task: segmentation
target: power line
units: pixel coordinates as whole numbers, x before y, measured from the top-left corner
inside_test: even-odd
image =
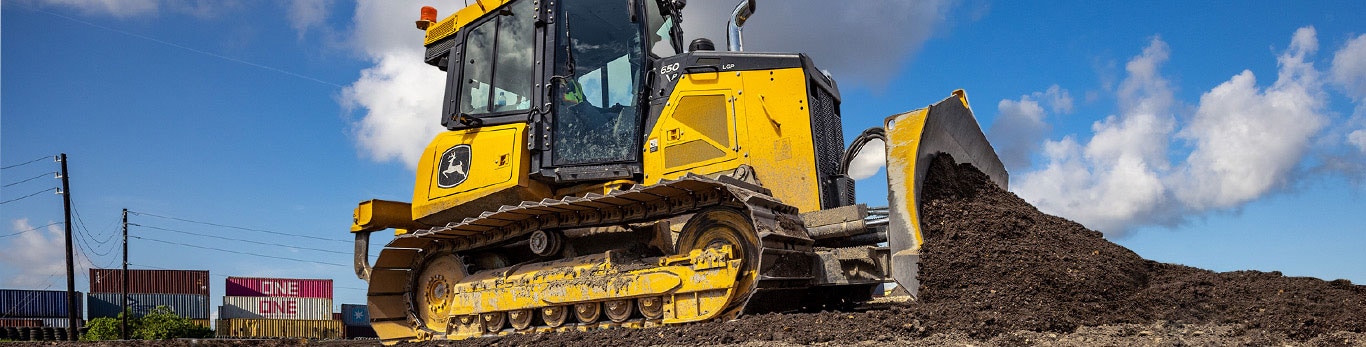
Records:
[[[9,169],[26,165],[46,159],[53,158],[53,156],[46,156],[31,160],[26,162],[0,167],[0,170]]]
[[[103,257],[107,256],[113,251],[114,247],[110,247],[102,252],[94,252],[95,248],[93,245],[92,247],[87,239],[91,238],[85,231],[81,231],[83,228],[74,228],[78,231],[78,235],[85,235],[85,237],[75,237],[79,244],[83,244],[90,252],[98,256]]]
[[[84,222],[81,214],[77,206],[73,202],[72,210],[77,219],[77,226],[84,230],[86,236],[93,239],[96,243],[100,245],[104,245],[108,243],[112,240],[115,235],[116,234],[112,232],[108,233],[108,237],[106,237],[104,241],[97,240],[88,229],[88,225]],[[109,228],[104,229],[109,231]]]
[[[237,254],[246,255],[269,258],[309,263],[342,267],[351,267],[351,265],[333,263],[316,261],[292,258],[258,254],[254,253],[235,251],[217,248],[200,246],[149,238],[129,235],[129,237],[138,239],[183,246],[218,251]]]
[[[283,232],[235,226],[221,224],[215,223],[198,221],[179,218],[129,210],[128,213],[143,216],[147,216],[173,220],[190,223],[200,224],[233,229],[256,232],[305,238],[326,241],[346,243],[351,243],[351,241],[340,240],[307,235],[287,233]]]
[[[6,204],[12,202],[24,199],[44,193],[57,190],[57,188],[49,188],[44,190],[32,193],[18,198],[7,200],[0,202],[0,205]]]
[[[248,240],[231,238],[213,235],[204,234],[166,228],[130,223],[127,225],[172,232],[207,237],[225,240],[243,242],[263,245],[284,247],[324,252],[347,255],[352,254],[349,252],[341,252],[333,250],[313,248],[289,245]]]
[[[34,8],[35,11],[83,24],[158,43],[168,46],[182,49],[201,54],[217,58],[283,74],[298,78],[303,79],[338,88],[344,88],[344,86],[312,77],[289,71],[222,55],[162,40],[148,36],[134,33],[100,25],[74,18],[55,13],[50,12]]]
[[[55,222],[42,226],[41,226],[30,229],[3,235],[0,235],[0,238],[10,237],[29,232],[36,231],[52,226],[63,224],[60,222]]]
[[[26,179],[20,181],[14,182],[0,186],[0,188],[6,187],[10,187],[15,185],[41,178],[50,174],[57,174],[57,172],[49,172],[45,173]]]

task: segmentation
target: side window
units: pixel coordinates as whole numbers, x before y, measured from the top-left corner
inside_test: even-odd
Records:
[[[461,112],[470,114],[489,113],[488,101],[491,81],[494,64],[493,29],[496,25],[496,21],[488,21],[476,27],[469,33],[465,46],[466,52],[464,56],[464,78],[461,82]]]
[[[470,29],[464,46],[463,79],[460,83],[460,112],[468,114],[480,114],[531,109],[532,83],[534,71],[534,28],[532,20],[532,1],[520,0],[507,5],[509,10]]]
[[[534,27],[529,14],[532,13],[531,1],[523,0],[510,5],[512,13],[521,15],[510,15],[500,16],[497,39],[498,56],[494,78],[495,94],[493,98],[493,112],[529,109],[531,105],[532,87],[532,80],[534,72]]]

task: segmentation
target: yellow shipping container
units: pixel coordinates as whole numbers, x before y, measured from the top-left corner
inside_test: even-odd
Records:
[[[206,328],[210,328],[210,329],[214,328],[210,323],[210,319],[190,319],[191,322],[199,326]]]
[[[300,320],[278,319],[218,319],[216,335],[221,338],[295,338],[334,339],[342,337],[342,323],[338,320]]]

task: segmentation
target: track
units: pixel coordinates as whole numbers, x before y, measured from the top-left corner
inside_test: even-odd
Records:
[[[809,287],[812,282],[813,242],[807,235],[796,209],[772,198],[766,189],[725,177],[718,179],[690,176],[653,185],[638,185],[609,193],[552,199],[507,206],[462,221],[397,237],[382,249],[371,273],[369,295],[373,325],[385,343],[458,338],[481,335],[459,327],[476,323],[489,327],[483,332],[506,333],[502,319],[520,323],[525,331],[625,326],[634,327],[733,318],[744,312],[778,310],[793,300],[775,300],[770,297]],[[469,260],[460,256],[462,252],[519,241],[534,231],[608,226],[657,221],[682,216],[706,216],[689,222],[680,235],[675,256],[644,258],[609,252],[562,260],[560,264],[524,264],[467,273]],[[625,300],[639,309],[659,297],[668,308],[680,302],[721,302],[721,309],[671,313],[661,318],[612,319],[612,324],[580,319],[580,324],[555,327],[545,323],[559,318],[556,313],[540,312],[542,308],[602,303],[608,315]],[[544,302],[510,306],[508,300],[490,299],[501,312],[473,311],[453,308],[452,302],[496,293],[539,294],[557,285],[586,291],[584,303]],[[722,287],[693,288],[693,299],[678,296],[687,290],[675,288],[666,293],[652,292],[631,280],[665,270],[678,277],[693,271],[714,271],[708,276],[731,276]],[[719,259],[734,261],[738,274],[729,275],[697,264]],[[528,313],[536,314],[540,325],[528,326]],[[449,312],[462,312],[453,319]],[[616,293],[605,297],[597,293]]]

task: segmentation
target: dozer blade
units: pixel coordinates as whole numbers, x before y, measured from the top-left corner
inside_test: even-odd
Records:
[[[917,277],[920,248],[923,241],[920,222],[921,190],[931,161],[940,153],[952,155],[957,162],[972,164],[1003,189],[1008,187],[1008,173],[982,131],[969,106],[965,93],[957,89],[952,96],[928,107],[888,117],[885,121],[889,210],[888,239],[891,255],[893,279],[914,297],[918,297],[919,284]]]

